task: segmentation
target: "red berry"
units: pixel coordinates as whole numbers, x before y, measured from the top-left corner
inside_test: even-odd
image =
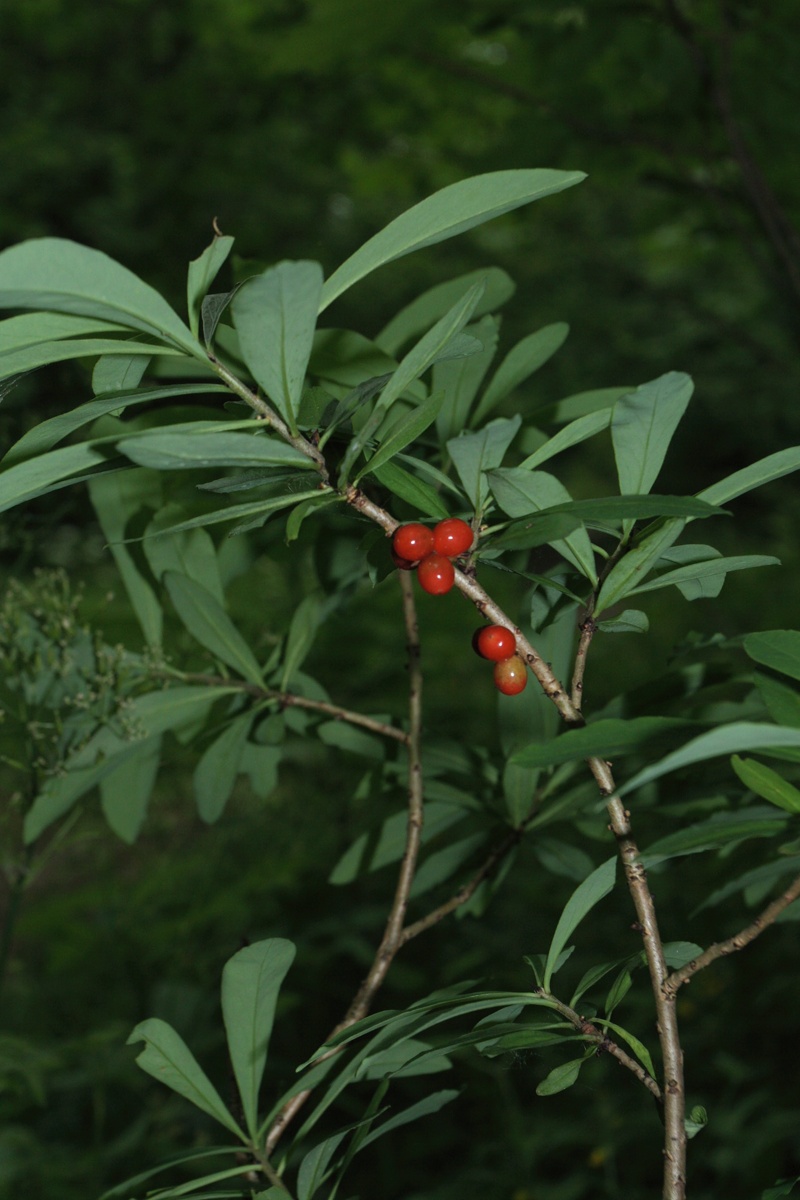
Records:
[[[435,595],[445,594],[453,587],[455,576],[455,570],[449,558],[434,552],[425,556],[420,563],[418,569],[418,577],[421,587],[430,594]]]
[[[495,664],[494,672],[494,682],[499,691],[506,695],[516,695],[522,692],[527,685],[528,677],[526,664],[517,653]]]
[[[497,663],[513,656],[516,652],[516,638],[510,629],[497,625],[491,625],[478,629],[473,638],[473,646],[477,654],[486,659]]]
[[[465,522],[458,518],[448,518],[438,523],[433,531],[433,549],[438,553],[452,558],[461,555],[470,549],[474,540],[472,528]]]
[[[433,533],[428,527],[419,523],[412,523],[398,527],[393,536],[393,549],[400,558],[412,563],[419,561],[434,549]]]

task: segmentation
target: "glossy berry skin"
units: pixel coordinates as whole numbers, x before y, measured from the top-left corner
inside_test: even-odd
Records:
[[[458,518],[448,518],[438,523],[433,530],[433,549],[438,553],[452,558],[463,554],[471,548],[474,539],[472,528],[465,522]]]
[[[494,669],[494,677],[495,685],[502,694],[512,696],[521,693],[527,685],[528,675],[526,664],[519,655],[516,654],[497,663]]]
[[[433,533],[430,528],[419,523],[411,523],[398,527],[393,536],[393,549],[396,555],[407,562],[416,563],[433,551],[434,547]]]
[[[497,663],[513,656],[516,652],[516,639],[514,634],[506,627],[498,625],[491,625],[478,629],[473,637],[473,647],[478,655],[490,661]]]
[[[418,567],[418,580],[423,590],[433,595],[441,595],[450,591],[453,586],[455,578],[455,571],[450,559],[433,551],[423,558]]]

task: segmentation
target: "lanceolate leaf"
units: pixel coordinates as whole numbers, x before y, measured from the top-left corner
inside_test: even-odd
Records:
[[[673,858],[718,849],[736,844],[754,837],[771,837],[784,832],[786,818],[772,810],[763,807],[718,814],[709,819],[679,830],[646,847],[641,857],[648,867]]]
[[[629,596],[651,591],[672,585],[678,585],[720,577],[735,571],[771,565],[780,565],[780,560],[772,556],[748,555],[749,556],[722,557],[701,563],[696,563],[666,572],[626,593]]]
[[[125,327],[117,323],[67,314],[48,312],[33,312],[0,321],[0,355],[20,350],[28,346],[43,342],[55,342],[65,338],[95,334],[106,334],[118,332]]]
[[[625,494],[648,494],[659,473],[672,437],[692,395],[693,383],[689,376],[678,372],[670,372],[624,396],[614,406],[611,423],[611,430],[621,492]]]
[[[581,181],[586,176],[582,173],[537,169],[500,171],[473,177],[448,186],[408,210],[375,235],[338,268],[325,283],[320,304],[321,312],[351,286],[377,268],[415,250],[438,243],[537,199],[560,191]]]
[[[748,635],[744,641],[744,648],[750,658],[763,665],[800,681],[800,632],[793,630],[773,630]]]
[[[191,634],[216,657],[238,672],[249,682],[259,685],[263,684],[262,672],[248,644],[233,624],[220,604],[205,588],[194,580],[175,572],[167,571],[163,578],[171,599],[179,616]]]
[[[135,753],[126,758],[122,765],[104,777],[100,782],[101,806],[110,827],[122,840],[129,844],[134,843],[141,829],[160,763],[161,735],[140,742]]]
[[[77,478],[82,477],[93,468],[113,463],[115,459],[122,465],[125,461],[106,445],[105,451],[86,442],[57,449],[28,461],[16,464],[0,473],[0,513],[56,488],[66,486]]]
[[[521,517],[540,512],[566,512],[572,515],[573,501],[564,486],[553,476],[545,472],[531,472],[515,468],[491,471],[488,476],[490,486],[498,503],[510,517]],[[580,527],[563,539],[551,543],[556,550],[593,583],[597,581],[593,550],[586,530]]]
[[[243,356],[248,368],[295,433],[295,418],[312,349],[323,276],[320,264],[310,261],[284,261],[243,285],[233,298],[231,309]]]
[[[200,310],[201,304],[220,269],[228,257],[234,243],[234,238],[229,236],[215,235],[214,239],[198,258],[190,262],[187,281],[187,303],[191,330],[195,337],[199,337]]]
[[[159,293],[144,283],[131,272],[101,252],[59,238],[42,238],[24,242],[0,253],[0,307],[49,310],[105,320],[150,334],[205,362],[206,356],[196,339]]]
[[[466,427],[469,412],[479,388],[495,354],[499,328],[499,319],[488,314],[479,322],[469,327],[468,335],[474,335],[480,346],[475,353],[456,359],[440,361],[434,366],[432,376],[432,389],[444,390],[446,399],[437,421],[437,429],[441,442],[453,436]]]
[[[2,461],[4,467],[45,452],[72,433],[106,414],[127,408],[171,398],[178,398],[199,395],[220,394],[231,395],[224,385],[195,383],[161,387],[148,387],[138,390],[117,392],[111,395],[99,395],[93,400],[72,410],[40,422],[22,436],[6,453]]]
[[[475,285],[404,357],[384,388],[371,415],[349,445],[342,461],[339,476],[341,485],[348,477],[349,472],[356,460],[376,433],[390,405],[403,394],[410,385],[418,379],[462,329],[469,319],[480,296],[480,285]]]
[[[253,1138],[257,1136],[258,1095],[264,1071],[279,991],[295,956],[295,947],[289,940],[272,938],[251,945],[241,950],[226,963],[222,979],[222,1007],[230,1057],[243,1107],[247,1128]]]
[[[75,359],[117,355],[127,357],[137,353],[149,357],[156,355],[168,356],[182,355],[182,351],[175,347],[122,340],[78,338],[48,343],[38,343],[21,350],[8,353],[0,356],[0,379],[4,379],[33,370],[45,365]]]
[[[608,427],[611,417],[611,409],[606,408],[586,415],[571,422],[524,460],[519,466],[523,469],[534,469],[560,452],[582,442]]]
[[[107,392],[119,392],[137,388],[143,377],[152,359],[151,354],[132,354],[128,356],[118,355],[102,356],[95,364],[92,374],[92,390],[96,396],[103,395]]]
[[[569,333],[569,326],[563,322],[547,326],[521,340],[508,354],[495,373],[474,413],[470,423],[474,426],[480,425],[487,415],[504,399],[537,370],[560,348]]]
[[[640,717],[627,719],[608,718],[596,721],[579,729],[570,730],[547,742],[525,746],[514,754],[511,761],[529,767],[541,767],[596,756],[612,759],[638,751],[654,742],[673,741],[680,731],[692,723],[677,718],[659,717]]]
[[[262,515],[265,522],[270,513],[295,505],[312,498],[319,498],[322,492],[318,488],[297,492],[290,492],[267,499],[228,507],[179,522],[159,532],[162,534],[179,533],[192,529],[235,520],[243,521],[248,518],[254,518]]]
[[[742,782],[757,795],[789,813],[800,814],[800,791],[771,768],[755,760],[733,755],[731,765]]]
[[[474,284],[483,284],[485,289],[473,315],[477,317],[498,310],[513,294],[515,286],[509,275],[499,268],[493,267],[472,272],[435,286],[424,293],[404,308],[389,322],[375,339],[375,343],[388,354],[396,354],[407,342],[419,336],[449,310],[456,301]]]
[[[620,795],[627,794],[639,787],[674,771],[719,756],[759,749],[800,746],[800,730],[762,723],[738,722],[704,733],[656,763],[646,768],[624,784],[619,790]]]
[[[247,712],[231,722],[206,750],[198,762],[193,775],[194,794],[199,816],[208,824],[214,823],[222,814],[232,791],[238,773],[253,717],[252,712]]]
[[[400,451],[412,443],[435,421],[444,400],[444,391],[438,391],[396,424],[391,429],[365,467],[353,481],[356,485],[365,474],[372,474],[378,468],[387,463]]]
[[[567,903],[558,922],[546,960],[543,981],[544,990],[549,991],[552,977],[558,960],[571,935],[592,908],[612,890],[615,882],[617,859],[613,857],[597,868],[579,885]]]
[[[447,449],[454,463],[463,487],[476,511],[483,509],[488,493],[485,473],[499,467],[521,424],[521,419],[518,415],[508,419],[502,418],[491,422],[478,432],[464,433],[447,441]]]
[[[628,595],[639,582],[656,564],[666,549],[673,545],[685,527],[685,520],[674,519],[667,521],[642,538],[640,542],[627,551],[607,576],[600,590],[595,608],[596,616]]]
[[[721,505],[747,492],[800,469],[800,446],[794,446],[777,452],[758,461],[700,492],[697,497],[712,504]]]
[[[24,838],[27,845],[35,841],[47,827],[71,809],[77,800],[119,767],[125,760],[138,754],[141,743],[133,737],[127,738],[118,733],[110,726],[105,726],[76,754],[68,760],[66,772],[48,780],[25,817]],[[225,687],[186,686],[167,689],[141,696],[130,702],[127,715],[132,727],[147,738],[169,730],[177,730],[202,717],[218,698],[231,695],[240,689]]]
[[[153,430],[124,438],[118,444],[118,448],[124,455],[140,465],[160,470],[216,468],[228,466],[246,467],[277,466],[301,469],[313,466],[310,459],[292,446],[263,432],[263,422],[259,422],[262,432],[226,432],[221,422],[194,432],[190,426],[173,432]]]
[[[396,461],[387,462],[377,469],[370,464],[369,471],[383,486],[425,515],[442,519],[450,515],[448,510],[441,500],[437,491],[429,485],[398,465]]]
[[[143,1041],[146,1045],[136,1058],[137,1064],[145,1071],[207,1113],[245,1143],[246,1138],[214,1087],[178,1033],[165,1022],[157,1018],[149,1018],[136,1026],[128,1039],[128,1045]]]

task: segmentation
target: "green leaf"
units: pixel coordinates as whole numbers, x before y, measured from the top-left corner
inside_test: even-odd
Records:
[[[196,765],[193,776],[193,789],[199,817],[208,824],[212,824],[218,820],[224,810],[239,772],[243,753],[253,719],[253,713],[248,711],[230,723],[223,731],[207,748]]]
[[[234,237],[215,234],[213,241],[197,259],[190,261],[187,282],[187,305],[191,330],[195,338],[199,337],[200,310],[201,304],[220,269],[227,259],[234,244]]]
[[[742,782],[757,795],[782,809],[793,814],[800,813],[800,791],[770,768],[752,759],[744,759],[735,754],[731,760],[732,767]]]
[[[644,769],[618,789],[619,795],[627,794],[635,789],[676,770],[716,757],[744,751],[786,746],[800,747],[800,730],[762,723],[738,722],[709,731],[692,740],[660,761]]]
[[[800,469],[800,445],[779,451],[756,462],[698,493],[698,497],[712,504],[721,505],[745,493]]]
[[[611,410],[607,408],[583,416],[570,423],[548,440],[520,464],[520,469],[532,470],[564,450],[581,443],[609,426],[611,418]]]
[[[635,609],[626,609],[621,613],[613,618],[597,623],[597,628],[606,633],[628,633],[632,632],[645,633],[649,630],[649,619],[645,613]]]
[[[416,898],[449,879],[479,848],[485,845],[486,839],[484,833],[477,833],[452,842],[446,846],[428,855],[417,868],[410,893],[410,898]]]
[[[562,513],[552,513],[544,516],[537,515],[513,521],[500,533],[492,536],[491,544],[492,548],[512,549],[528,549],[562,540],[582,525],[579,518]]]
[[[447,450],[455,466],[462,484],[476,512],[482,511],[488,496],[488,490],[485,473],[500,466],[507,450],[520,428],[522,418],[518,415],[509,419],[502,418],[491,422],[478,432],[470,433],[464,432],[447,442]]]
[[[216,657],[239,673],[245,679],[259,686],[263,685],[262,672],[249,646],[213,595],[198,582],[176,572],[168,571],[162,578],[178,615],[190,633]]]
[[[404,357],[384,388],[370,416],[348,446],[341,465],[339,474],[340,484],[346,479],[353,464],[376,433],[390,405],[402,395],[428,368],[462,329],[469,319],[480,296],[480,286],[475,284],[453,307]]]
[[[375,343],[388,354],[396,355],[403,345],[421,334],[449,310],[459,297],[475,284],[483,284],[484,291],[474,313],[475,318],[494,312],[512,296],[515,290],[515,285],[509,275],[500,268],[492,267],[474,271],[433,287],[418,297],[398,313],[375,338]]]
[[[707,1110],[702,1106],[694,1106],[684,1121],[687,1136],[690,1140],[705,1128],[708,1122]]]
[[[297,429],[295,418],[312,349],[323,278],[321,265],[311,261],[284,261],[245,283],[237,292],[231,303],[231,309],[244,360],[251,373],[295,433]]]
[[[366,465],[353,481],[356,486],[364,475],[374,473],[376,469],[387,463],[400,451],[413,442],[435,421],[444,400],[444,391],[437,391],[431,397],[409,413],[396,424],[390,430]]]
[[[649,867],[673,858],[724,848],[755,837],[774,837],[785,829],[786,818],[778,815],[765,808],[753,808],[745,810],[715,814],[712,818],[695,824],[660,839],[646,848],[642,853],[642,862]]]
[[[524,338],[512,348],[495,373],[472,417],[470,424],[479,425],[491,411],[545,363],[561,347],[569,332],[569,326],[563,322],[546,326]]]
[[[761,1200],[777,1200],[790,1194],[794,1189],[796,1184],[800,1183],[800,1175],[793,1180],[788,1180],[778,1181],[775,1187],[766,1189],[762,1194]]]
[[[160,388],[149,388],[97,397],[93,400],[72,410],[40,422],[22,436],[6,453],[2,461],[4,468],[47,451],[70,434],[103,416],[131,406],[150,403],[170,398],[202,394],[230,395],[229,390],[222,385],[194,383]]]
[[[669,547],[673,545],[685,527],[685,520],[673,519],[665,522],[646,534],[625,553],[609,573],[601,587],[595,607],[595,616],[616,604],[631,592],[639,582],[655,565]]]
[[[777,724],[796,728],[800,728],[800,694],[797,689],[788,684],[757,671],[754,678],[760,696],[772,720]]]
[[[569,938],[580,923],[596,904],[612,891],[615,883],[617,859],[613,857],[594,870],[578,887],[570,898],[559,919],[546,959],[543,980],[543,988],[545,992],[550,991],[551,980],[559,957]]]
[[[456,360],[440,361],[434,365],[432,377],[432,389],[445,391],[446,400],[437,420],[437,430],[442,443],[465,428],[470,409],[480,386],[495,354],[499,328],[499,319],[488,314],[478,323],[469,327],[468,332],[476,338],[481,347],[476,352]]]
[[[57,449],[26,462],[21,462],[0,472],[0,513],[57,488],[67,486],[93,468],[112,464],[117,456],[88,443],[83,443]]]
[[[324,380],[355,388],[384,377],[388,377],[397,369],[398,361],[363,335],[349,330],[324,328],[315,330],[313,348],[308,369],[309,374]]]
[[[92,374],[92,390],[96,396],[109,392],[136,389],[151,361],[152,355],[144,354],[132,354],[128,356],[103,356],[96,362]]]
[[[66,772],[48,779],[26,815],[24,826],[25,845],[34,842],[46,828],[72,808],[78,799],[118,768],[122,762],[137,755],[141,743],[116,733],[110,726],[103,726],[83,748],[68,760]],[[143,737],[150,737],[168,730],[177,730],[203,716],[218,698],[236,693],[240,689],[225,687],[186,686],[162,690],[139,697],[130,702],[126,715],[134,728],[140,730]]]
[[[554,424],[561,424],[603,409],[610,409],[619,399],[635,390],[631,387],[613,387],[590,390],[570,396],[558,402],[552,407],[552,420]],[[543,411],[548,414],[551,410],[549,406]]]
[[[174,1157],[163,1162],[156,1167],[146,1170],[115,1186],[103,1193],[99,1200],[124,1200],[143,1183],[160,1173],[185,1164],[205,1158],[234,1154],[240,1150],[238,1145],[209,1148]]]
[[[300,668],[310,650],[321,622],[325,614],[326,606],[321,596],[312,594],[305,597],[297,607],[291,622],[287,638],[280,687],[284,691],[294,675]]]
[[[646,746],[673,738],[677,733],[691,723],[681,719],[664,717],[641,717],[629,719],[609,718],[601,719],[581,728],[566,731],[550,741],[526,745],[511,756],[511,762],[530,767],[542,767],[595,756],[611,759],[642,750]]]
[[[440,499],[434,488],[399,466],[395,461],[387,462],[376,469],[370,463],[369,470],[382,486],[408,503],[420,513],[439,519],[443,519],[449,516],[449,511]]]
[[[660,471],[671,440],[690,400],[694,387],[691,377],[679,372],[670,372],[653,381],[640,386],[634,392],[619,399],[612,410],[611,433],[621,493],[626,494],[648,494]]]
[[[160,531],[159,536],[163,535],[181,533],[188,530],[238,519],[240,521],[261,516],[266,520],[269,514],[287,507],[292,507],[306,500],[319,497],[321,493],[319,487],[299,492],[289,492],[261,501],[255,501],[244,504],[234,505],[179,522]]]
[[[581,1057],[554,1068],[536,1088],[536,1094],[540,1096],[547,1096],[556,1094],[569,1088],[576,1082],[585,1059]]]
[[[205,353],[193,335],[163,298],[131,272],[101,252],[59,238],[43,238],[26,241],[0,253],[0,307],[50,310],[106,320],[156,336],[204,362]]]
[[[107,821],[113,832],[130,846],[135,842],[141,829],[160,763],[161,745],[162,739],[160,734],[139,743],[136,749],[121,765],[104,776],[100,781],[101,806]]]
[[[253,944],[241,950],[226,963],[222,977],[222,1008],[230,1058],[242,1103],[247,1128],[253,1139],[257,1139],[258,1117],[258,1095],[265,1067],[279,991],[295,956],[295,948],[291,941],[280,938],[271,938]]]
[[[328,1176],[328,1170],[333,1157],[350,1129],[346,1129],[331,1136],[311,1149],[301,1161],[297,1179],[297,1200],[310,1200],[318,1190]]]
[[[631,1033],[620,1026],[608,1020],[597,1021],[601,1027],[610,1029],[629,1045],[652,1078],[657,1077],[651,1055],[642,1042]]]
[[[210,536],[204,529],[197,529],[178,534],[166,534],[162,532],[174,519],[175,512],[180,510],[178,506],[168,505],[161,506],[147,527],[142,542],[142,548],[148,564],[155,578],[160,580],[166,571],[172,570],[190,578],[203,585],[220,604],[224,606],[224,594],[216,549]]]
[[[792,630],[775,630],[751,634],[744,639],[744,648],[749,657],[761,664],[800,681],[800,632]]]
[[[145,1047],[137,1056],[136,1062],[142,1069],[205,1112],[246,1143],[246,1138],[214,1087],[199,1065],[179,1034],[165,1022],[157,1018],[149,1018],[136,1026],[127,1040],[128,1045],[144,1041]]]
[[[42,342],[55,342],[65,338],[90,334],[117,332],[125,327],[117,323],[66,314],[50,312],[33,312],[0,321],[0,356]]]
[[[746,556],[720,557],[701,563],[695,563],[666,572],[643,584],[628,591],[627,596],[636,595],[672,585],[678,586],[692,582],[709,579],[724,578],[729,572],[771,565],[780,565],[780,559],[771,556],[753,555]]]
[[[460,1093],[455,1089],[446,1089],[431,1094],[388,1119],[366,1136],[361,1143],[360,1149],[364,1148],[379,1138],[420,1118],[438,1112],[448,1103],[457,1098]]]
[[[151,646],[161,645],[163,620],[161,604],[152,587],[141,571],[124,540],[129,520],[145,506],[160,504],[160,485],[158,479],[143,471],[125,471],[100,476],[89,481],[89,493],[96,515],[108,544],[147,643]]]
[[[227,466],[248,467],[277,466],[301,469],[314,466],[309,458],[284,441],[271,437],[263,432],[263,422],[253,422],[253,426],[260,425],[260,433],[218,431],[220,422],[215,422],[214,426],[193,430],[190,426],[184,431],[169,432],[156,429],[127,437],[116,444],[119,451],[139,465],[159,470],[216,468]]]
[[[545,472],[532,472],[516,468],[492,470],[488,476],[490,487],[499,505],[510,517],[525,517],[538,512],[568,512],[571,516],[574,503],[565,487],[553,476]],[[591,582],[596,585],[597,578],[592,547],[586,530],[581,526],[566,537],[552,542],[553,548]]]
[[[375,235],[338,268],[325,283],[320,304],[321,312],[346,290],[375,269],[416,250],[436,244],[537,199],[556,193],[585,179],[584,173],[537,169],[500,171],[476,176],[447,186],[408,210]]]

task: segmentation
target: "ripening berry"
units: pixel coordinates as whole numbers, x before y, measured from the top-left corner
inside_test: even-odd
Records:
[[[513,656],[516,652],[516,638],[512,631],[506,627],[498,625],[490,625],[478,629],[473,636],[473,647],[478,655],[493,662],[500,662]]]
[[[434,547],[433,533],[430,528],[419,523],[411,523],[398,527],[393,536],[393,550],[401,559],[412,563],[417,562],[433,551]]]
[[[516,695],[522,692],[527,685],[528,675],[525,662],[517,653],[495,664],[494,672],[494,682],[499,691],[506,695]]]
[[[450,559],[434,552],[425,556],[419,564],[418,571],[418,577],[421,587],[430,594],[435,595],[445,594],[453,587],[455,576],[455,571]]]
[[[474,538],[472,528],[465,522],[458,518],[448,518],[438,523],[433,530],[433,549],[438,553],[452,558],[463,554],[471,548]]]

